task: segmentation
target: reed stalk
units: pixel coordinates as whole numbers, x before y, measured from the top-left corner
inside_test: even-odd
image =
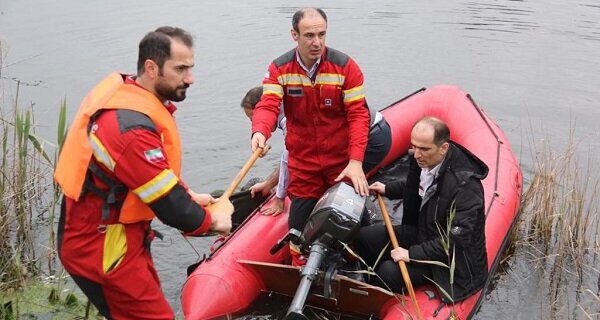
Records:
[[[4,109],[5,104],[0,105],[0,146],[1,150],[0,163],[0,293],[9,288],[19,288],[28,278],[39,274],[39,259],[36,254],[35,235],[34,231],[39,219],[43,213],[39,206],[43,203],[43,197],[49,186],[47,182],[52,177],[52,162],[43,149],[43,145],[35,134],[35,129],[32,107],[24,111],[20,110],[19,103],[20,82],[17,81],[15,98],[8,111]],[[54,228],[53,214],[51,218],[50,230]],[[49,237],[55,237],[53,230]],[[54,201],[51,206],[55,205]]]
[[[55,272],[54,267],[56,263],[56,245],[55,241],[56,237],[55,227],[56,217],[56,209],[62,194],[60,187],[57,183],[53,181],[52,186],[52,201],[48,205],[49,218],[48,227],[48,240],[47,261],[48,273],[53,276]],[[63,98],[59,107],[59,114],[57,130],[57,149],[51,161],[47,154],[43,153],[48,162],[52,164],[53,172],[56,166],[60,152],[61,151],[65,141],[68,127],[66,119],[66,98]],[[41,144],[39,142],[33,144],[37,146],[36,148],[40,153],[44,152]]]
[[[0,177],[0,255],[0,291],[4,291],[2,285],[5,281],[6,277],[1,275],[14,273],[12,272],[13,266],[11,262],[12,252],[9,230],[10,222],[9,220],[10,200],[6,195],[9,187],[9,179],[10,179],[8,167],[8,127],[4,121],[0,121],[1,146],[2,150],[0,158],[0,168],[1,172]]]
[[[3,154],[2,159],[2,198],[0,206],[2,210],[2,222],[0,231],[3,235],[2,242],[2,262],[0,262],[2,278],[0,287],[7,286],[11,287],[22,282],[24,276],[31,272],[35,255],[31,225],[31,200],[30,196],[32,192],[31,186],[35,184],[35,180],[29,180],[30,172],[34,158],[29,157],[28,144],[26,138],[31,128],[31,117],[29,111],[22,113],[18,111],[18,96],[20,86],[17,82],[17,91],[12,111],[13,117],[12,121],[3,120],[2,141]]]
[[[35,164],[29,159],[35,160],[30,158],[28,137],[31,129],[31,114],[28,109],[24,114],[17,112],[18,108],[16,100],[14,109],[16,113],[15,132],[14,136],[16,140],[15,147],[14,159],[15,168],[14,173],[15,175],[14,180],[16,183],[14,192],[16,217],[17,224],[16,229],[16,253],[24,267],[23,271],[28,273],[33,266],[35,259],[34,241],[32,231],[32,195],[36,180],[30,180],[33,167]],[[19,83],[17,86],[17,98],[19,90]]]
[[[26,109],[20,107],[21,86],[26,84],[16,80],[16,91],[8,103],[4,93],[4,85],[11,81],[1,77],[5,59],[4,43],[0,40],[0,319],[19,318],[22,312],[22,304],[28,305],[27,310],[33,304],[26,298],[32,286],[42,286],[51,292],[47,298],[52,306],[42,306],[55,309],[54,304],[60,301],[67,309],[79,304],[73,293],[67,294],[63,301],[60,296],[63,292],[64,277],[55,278],[56,255],[55,242],[56,208],[61,192],[60,187],[51,181],[58,154],[64,142],[67,130],[66,113],[66,99],[60,102],[57,133],[57,144],[52,144],[37,136],[34,116],[33,103]],[[40,273],[40,259],[35,249],[41,246],[47,248],[46,258],[49,283],[41,284],[38,277]],[[47,223],[48,237],[47,244],[36,232]],[[54,150],[54,154],[46,152],[48,145]],[[32,302],[38,305],[43,302]]]
[[[548,298],[548,303],[541,306],[540,314],[551,319],[576,318],[587,318],[591,315],[598,316],[600,309],[597,298],[600,291],[600,271],[597,265],[597,259],[600,249],[598,244],[600,192],[600,180],[594,169],[593,161],[588,161],[587,168],[581,165],[577,156],[579,142],[575,140],[574,130],[570,129],[568,142],[563,152],[554,152],[546,138],[532,143],[534,165],[531,183],[522,198],[522,215],[525,232],[523,239],[515,245],[522,248],[532,256],[532,260],[542,271],[543,282],[548,284],[540,288]]]

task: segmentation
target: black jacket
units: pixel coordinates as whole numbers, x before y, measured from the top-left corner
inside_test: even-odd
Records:
[[[413,225],[418,227],[418,244],[408,247],[410,260],[435,260],[450,266],[452,257],[455,259],[453,286],[450,285],[450,269],[432,264],[433,281],[453,298],[450,299],[442,293],[443,301],[447,302],[463,300],[483,287],[488,271],[485,238],[485,221],[483,189],[481,181],[488,174],[488,167],[472,153],[457,143],[451,142],[449,150],[432,185],[422,199],[418,194],[421,170],[412,156],[407,181],[391,183],[386,186],[386,195],[392,199],[403,198],[404,206],[403,225]],[[451,207],[455,207],[455,215],[450,224],[450,233],[447,228]],[[449,255],[444,249],[443,240],[449,238]]]

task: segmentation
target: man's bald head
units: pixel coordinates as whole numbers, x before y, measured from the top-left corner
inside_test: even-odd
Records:
[[[431,169],[441,163],[449,149],[449,130],[446,124],[438,118],[432,117],[426,117],[417,121],[413,127],[411,134],[411,143],[414,153],[414,157],[420,167],[423,168]]]
[[[293,29],[297,32],[299,32],[299,28],[298,25],[302,19],[306,16],[313,16],[317,15],[321,16],[326,23],[327,23],[327,16],[324,11],[320,8],[311,7],[308,7],[300,9],[299,10],[295,12],[292,18],[292,23]]]
[[[440,146],[444,143],[450,141],[450,132],[447,124],[438,118],[431,116],[427,116],[422,118],[415,123],[412,130],[433,130],[433,143],[438,146]]]

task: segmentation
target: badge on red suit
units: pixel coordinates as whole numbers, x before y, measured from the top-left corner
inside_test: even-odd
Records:
[[[304,96],[303,87],[293,87],[289,86],[291,87],[287,87],[287,95],[293,97],[300,97]]]

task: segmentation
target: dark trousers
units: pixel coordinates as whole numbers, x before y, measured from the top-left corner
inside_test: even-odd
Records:
[[[406,287],[400,271],[399,264],[391,260],[390,253],[392,246],[385,225],[371,225],[360,229],[358,234],[354,241],[355,248],[360,257],[370,266],[375,268],[378,277],[371,276],[369,282],[398,293],[402,292]],[[430,282],[427,278],[432,278],[432,271],[429,265],[410,261],[406,265],[413,287]],[[406,249],[413,245],[417,244],[417,231],[416,227],[399,225],[393,227],[400,246]],[[376,267],[374,264],[385,247],[385,251],[381,256],[380,261]]]
[[[313,198],[299,198],[291,195],[291,203],[289,213],[288,221],[288,225],[289,229],[294,229],[302,231],[307,220],[310,214],[314,208],[318,200],[319,199]],[[293,244],[300,245],[300,243],[296,243],[296,241],[292,240]]]

